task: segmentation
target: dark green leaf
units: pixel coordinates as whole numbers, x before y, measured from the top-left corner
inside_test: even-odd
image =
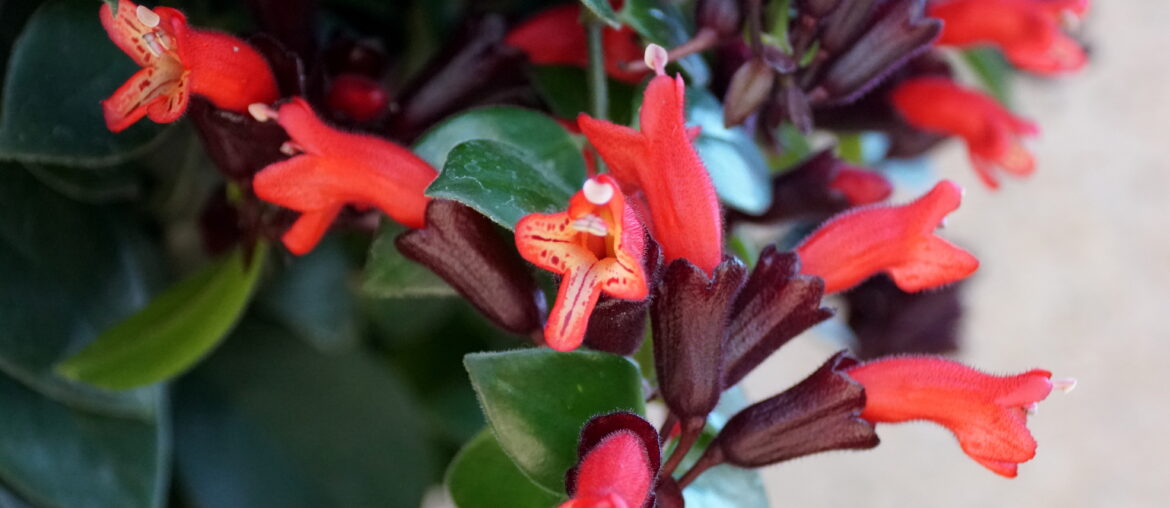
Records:
[[[644,413],[640,376],[636,366],[623,357],[599,352],[580,351],[565,353],[545,349],[467,355],[464,362],[488,420],[503,449],[529,478],[552,492],[563,492],[565,471],[576,462],[577,442],[581,428],[592,416],[622,410]]]
[[[329,506],[417,508],[427,484],[437,480],[437,465],[425,439],[426,430],[419,418],[419,412],[392,371],[363,351],[323,354],[271,324],[247,318],[213,356],[176,384],[175,418],[178,473],[195,505],[219,508],[277,506],[288,508]]]
[[[2,116],[0,120],[0,158],[74,166],[100,166],[113,164],[136,155],[164,130],[146,120],[119,134],[110,133],[105,126],[100,103],[138,70],[137,65],[110,41],[97,18],[98,4],[90,0],[55,0],[44,3],[33,15],[14,45],[2,99]]]
[[[65,377],[112,389],[125,389],[149,384],[168,379],[188,369],[209,352],[224,338],[244,312],[264,263],[266,249],[262,244],[254,254],[250,265],[246,266],[242,249],[238,249],[224,259],[171,287],[139,312],[102,333],[97,340],[59,365],[57,371]]]
[[[548,491],[529,480],[504,452],[499,443],[489,429],[484,429],[461,450],[451,463],[447,471],[445,482],[456,506],[460,508],[497,508],[505,499],[507,506],[514,508],[549,508],[563,501],[564,497]]]
[[[772,196],[767,163],[756,144],[742,127],[726,128],[723,123],[722,105],[710,92],[703,88],[687,87],[686,102],[688,125],[701,126],[701,132],[694,145],[708,170],[720,198],[727,205],[746,212],[756,214],[764,212],[771,204]]]
[[[989,47],[981,47],[966,50],[962,52],[963,60],[972,70],[985,90],[993,95],[999,102],[1007,107],[1011,107],[1011,97],[1010,90],[1013,68],[997,49]]]
[[[472,140],[459,145],[451,150],[441,173],[426,190],[429,196],[454,200],[469,206],[510,230],[525,215],[538,212],[547,213],[565,209],[576,189],[531,163],[526,153],[505,143],[485,140]]]
[[[406,258],[400,253],[395,245],[395,238],[405,230],[402,226],[384,220],[372,244],[363,276],[362,291],[368,295],[379,298],[410,298],[430,296],[453,296],[457,294],[448,284],[424,266]]]
[[[111,508],[146,508],[162,506],[170,479],[170,432],[165,409],[156,410],[150,420],[123,419],[74,410],[43,397],[10,378],[0,373],[0,406],[4,409],[0,422],[0,482],[35,506]],[[162,389],[150,389],[152,407],[161,405]]]
[[[614,28],[620,27],[621,23],[616,12],[613,9],[609,0],[580,0],[583,5],[602,20]]]
[[[582,184],[586,177],[585,164],[579,147],[568,133],[555,120],[542,113],[512,106],[494,106],[471,110],[449,118],[423,135],[414,147],[415,153],[436,168],[443,168],[449,152],[458,145],[470,140],[489,140],[511,145],[525,155],[524,159],[543,174],[546,178],[574,191]]]
[[[140,180],[134,168],[126,164],[109,167],[84,170],[61,166],[30,163],[24,165],[26,170],[33,174],[40,182],[61,194],[78,201],[94,204],[129,200],[140,197],[142,189]]]
[[[728,465],[721,465],[707,470],[683,491],[687,508],[766,508],[770,507],[759,472],[753,470],[743,469]]]
[[[533,83],[546,103],[557,117],[575,121],[579,113],[590,113],[590,100],[588,88],[581,85],[587,81],[584,69],[568,66],[533,66],[532,71]],[[607,120],[624,125],[629,123],[631,110],[630,105],[633,99],[634,87],[628,84],[613,80],[607,80],[608,86],[609,110]]]
[[[161,279],[161,257],[155,246],[129,215],[108,207],[87,206],[63,198],[43,186],[16,164],[0,164],[0,281],[0,370],[44,395],[72,407],[118,415],[132,415],[147,420],[153,417],[150,391],[110,392],[61,378],[52,372],[52,367],[66,355],[92,341],[99,332],[146,305]]]
[[[350,267],[345,249],[336,236],[330,235],[309,253],[294,260],[292,265],[258,295],[257,302],[260,307],[285,324],[299,336],[324,351],[334,351],[355,346],[358,336],[357,311],[350,286]]]
[[[690,39],[693,30],[680,7],[670,0],[627,0],[619,17],[648,41],[658,44],[668,49],[675,47]],[[710,79],[710,71],[705,62],[698,54],[692,54],[677,61],[677,63],[690,79],[690,86],[704,87]]]

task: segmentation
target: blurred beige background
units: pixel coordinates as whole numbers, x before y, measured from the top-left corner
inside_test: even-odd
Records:
[[[950,142],[937,158],[942,175],[968,188],[962,209],[951,215],[943,235],[971,248],[983,262],[969,291],[962,360],[989,371],[1009,374],[1035,367],[1051,369],[1057,377],[1076,376],[1081,384],[1072,394],[1054,393],[1029,423],[1040,445],[1037,458],[1021,466],[1018,479],[1002,479],[965,457],[947,430],[924,422],[878,427],[884,443],[873,451],[827,453],[764,469],[764,475],[774,507],[1170,507],[1170,398],[1167,394],[1170,357],[1170,143],[1170,0],[1096,1],[1084,28],[1093,49],[1093,64],[1082,73],[1059,80],[1018,82],[1016,94],[1021,112],[1040,123],[1044,133],[1032,146],[1040,166],[1030,180],[1008,180],[995,194],[980,186],[960,144]],[[747,380],[752,400],[765,398],[807,375],[836,348],[829,342],[808,333],[787,346]]]

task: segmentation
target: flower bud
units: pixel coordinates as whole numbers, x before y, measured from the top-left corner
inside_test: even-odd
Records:
[[[775,80],[775,70],[762,59],[756,58],[746,62],[733,74],[724,99],[724,125],[728,127],[740,124],[750,115],[757,111],[770,94]]]
[[[856,341],[854,352],[859,358],[868,359],[897,354],[937,354],[953,352],[959,348],[958,330],[963,312],[960,297],[965,285],[963,281],[929,291],[910,293],[901,290],[885,275],[874,277],[844,294],[848,309],[848,325],[853,331]]]
[[[743,15],[739,5],[739,0],[699,0],[696,5],[695,18],[699,27],[713,29],[721,38],[733,36],[739,32],[743,21]]]

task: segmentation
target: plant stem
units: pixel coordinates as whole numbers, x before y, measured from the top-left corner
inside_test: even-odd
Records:
[[[588,82],[591,94],[591,108],[592,116],[597,119],[606,119],[608,110],[608,86],[605,65],[605,58],[602,40],[603,23],[592,15],[590,19],[586,23],[589,57]]]

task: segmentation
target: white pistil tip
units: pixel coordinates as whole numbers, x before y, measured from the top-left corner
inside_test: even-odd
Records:
[[[138,21],[147,27],[152,28],[157,27],[161,21],[160,16],[149,8],[140,5],[136,8],[135,13]]]
[[[1074,378],[1064,378],[1062,379],[1056,379],[1052,380],[1053,387],[1058,389],[1065,393],[1068,393],[1074,390],[1077,385],[1077,380]]]
[[[265,122],[269,120],[278,118],[277,112],[265,104],[261,103],[253,103],[248,106],[247,110],[252,117],[258,121]]]
[[[280,148],[280,152],[286,155],[292,156],[303,152],[303,149],[298,145],[290,141],[287,141],[282,144]]]
[[[603,182],[591,178],[586,180],[582,189],[585,198],[591,203],[599,206],[608,204],[613,197],[615,192],[613,188],[609,183]]]
[[[665,73],[665,67],[668,62],[669,58],[667,51],[661,46],[652,43],[647,46],[644,55],[644,59],[646,64],[649,68],[654,69],[657,74],[661,75]]]
[[[604,221],[597,215],[589,214],[573,221],[572,226],[575,230],[597,236],[603,237],[608,234],[608,228]]]

